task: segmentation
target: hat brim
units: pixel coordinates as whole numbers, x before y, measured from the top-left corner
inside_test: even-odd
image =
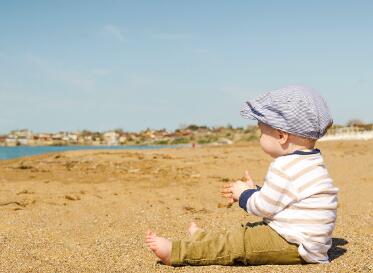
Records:
[[[264,117],[264,115],[253,106],[251,102],[247,101],[245,104],[242,108],[240,112],[240,115],[244,118],[254,120],[262,121],[262,120]]]

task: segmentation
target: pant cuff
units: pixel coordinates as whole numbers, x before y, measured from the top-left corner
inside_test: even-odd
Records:
[[[179,241],[172,241],[172,246],[171,255],[170,264],[173,266],[180,266],[184,264],[180,258],[180,250],[181,242]]]

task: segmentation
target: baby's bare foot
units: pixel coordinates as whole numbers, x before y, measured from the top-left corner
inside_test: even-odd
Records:
[[[148,247],[148,248],[152,250],[157,257],[166,265],[170,265],[171,254],[172,248],[172,242],[169,240],[165,238],[157,236],[152,231],[148,230],[146,234],[145,244],[146,243]]]
[[[188,228],[188,231],[191,236],[197,231],[200,230],[200,229],[195,222],[191,222]]]

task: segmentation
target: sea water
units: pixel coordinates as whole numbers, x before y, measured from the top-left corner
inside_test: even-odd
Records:
[[[159,145],[149,146],[145,145],[143,146],[26,146],[4,147],[0,147],[0,159],[10,159],[42,154],[53,152],[58,152],[80,150],[137,150],[154,149],[169,148],[176,147],[176,145]]]

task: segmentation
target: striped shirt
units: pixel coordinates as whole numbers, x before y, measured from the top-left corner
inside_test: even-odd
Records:
[[[331,235],[335,226],[337,205],[337,197],[338,189],[333,186],[333,182],[328,173],[319,150],[316,149],[310,152],[297,151],[291,154],[279,157],[274,160],[270,166],[261,190],[249,190],[243,193],[240,197],[240,206],[250,213],[263,218],[264,221],[279,234],[289,242],[299,244],[298,251],[301,257],[306,261],[310,263],[325,263],[329,262],[327,253],[332,243]]]

